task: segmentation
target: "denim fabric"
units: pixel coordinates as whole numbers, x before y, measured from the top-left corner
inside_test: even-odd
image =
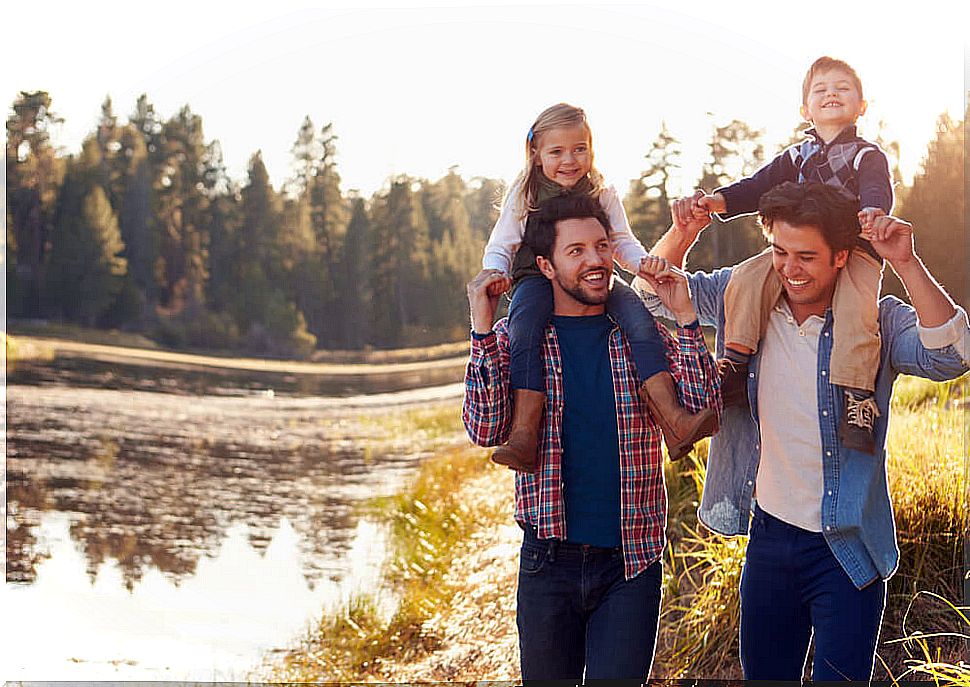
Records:
[[[879,579],[860,590],[856,588],[832,554],[823,536],[788,524],[756,507],[741,580],[740,656],[745,680],[800,681],[814,629],[813,681],[870,680],[876,647],[886,595],[886,583]]]
[[[941,381],[956,378],[969,369],[954,345],[928,349],[921,341],[914,308],[888,295],[879,301],[879,320],[882,344],[874,398],[880,413],[874,422],[875,456],[843,447],[836,434],[843,410],[842,389],[831,384],[828,377],[832,345],[832,314],[827,311],[819,347],[817,385],[823,468],[822,521],[823,535],[834,555],[858,589],[877,579],[888,579],[897,567],[899,555],[885,467],[885,448],[893,383],[900,373]],[[748,382],[749,408],[730,407],[723,410],[720,430],[711,440],[705,485],[698,517],[710,529],[724,535],[747,535],[760,453],[760,436],[757,416],[759,355],[755,354],[750,361]],[[716,353],[721,358],[724,350],[724,291],[732,271],[728,268],[709,273],[692,273],[688,279],[701,325],[717,326]],[[668,316],[658,298],[648,297],[648,304],[654,314]],[[784,393],[784,380],[778,380],[778,393]]]
[[[585,675],[586,681],[602,679],[627,680],[639,685],[648,678],[654,654],[661,598],[661,564],[658,560],[632,579],[625,580],[621,548],[605,549],[536,538],[534,531],[527,529],[522,544],[518,582],[517,615],[522,677],[525,684],[548,680],[570,680],[579,685]]]
[[[545,276],[529,276],[520,280],[513,290],[508,313],[508,325],[510,337],[510,380],[512,389],[527,389],[538,391],[545,391],[542,349],[545,332],[553,313],[553,296],[551,284]]]
[[[607,312],[621,328],[627,338],[637,371],[638,379],[641,383],[658,373],[669,371],[664,345],[659,333],[653,316],[637,293],[618,276],[614,275],[612,287],[607,304]]]

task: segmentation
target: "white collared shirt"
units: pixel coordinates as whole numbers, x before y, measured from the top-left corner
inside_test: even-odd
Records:
[[[786,302],[782,298],[771,314],[765,336],[762,341],[758,385],[758,410],[761,438],[761,457],[758,468],[755,489],[757,502],[764,511],[788,523],[813,532],[821,532],[821,509],[823,490],[822,444],[817,393],[819,337],[824,324],[823,318],[811,315],[799,326]]]

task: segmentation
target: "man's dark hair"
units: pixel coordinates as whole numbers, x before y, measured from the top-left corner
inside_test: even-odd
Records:
[[[528,215],[524,237],[524,243],[537,255],[550,260],[557,235],[556,223],[563,220],[572,219],[594,218],[598,220],[609,238],[610,233],[610,222],[598,199],[587,194],[566,194],[552,197],[540,203],[537,209]]]
[[[832,186],[817,182],[802,183],[785,182],[765,193],[759,201],[759,217],[765,237],[771,239],[773,222],[780,220],[795,226],[810,226],[818,228],[828,246],[835,252],[853,249],[860,230],[858,218],[858,202]]]

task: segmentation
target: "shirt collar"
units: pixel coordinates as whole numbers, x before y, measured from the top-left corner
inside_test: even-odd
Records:
[[[839,143],[845,143],[857,139],[857,129],[855,125],[851,125],[844,128],[830,143],[826,144],[821,138],[814,126],[803,133],[811,138],[820,145],[833,145]]]
[[[792,327],[803,330],[808,329],[821,330],[825,323],[825,318],[818,315],[810,315],[800,326],[796,321],[789,305],[783,296],[778,301],[773,310],[781,315]]]

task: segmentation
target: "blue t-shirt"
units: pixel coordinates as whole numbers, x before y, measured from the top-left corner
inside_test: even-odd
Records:
[[[564,402],[562,425],[562,468],[567,539],[571,542],[604,547],[621,546],[620,509],[620,477],[618,433],[612,370],[610,365],[609,338],[614,325],[605,314],[590,316],[554,316],[553,320],[561,353]]]

